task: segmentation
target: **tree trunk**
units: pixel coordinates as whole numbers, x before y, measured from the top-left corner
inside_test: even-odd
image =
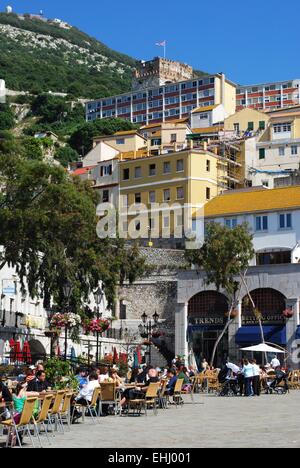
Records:
[[[213,366],[214,361],[217,349],[220,343],[224,336],[230,325],[234,320],[235,319],[230,318],[231,316],[231,312],[230,312],[227,323],[226,324],[223,330],[218,338],[215,343],[212,354],[210,364],[210,366]]]

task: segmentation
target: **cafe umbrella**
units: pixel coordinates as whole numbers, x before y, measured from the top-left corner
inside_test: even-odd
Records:
[[[265,343],[261,343],[261,344],[245,348],[242,348],[242,351],[252,352],[271,353],[281,354],[285,354],[287,352],[284,350],[275,348],[274,346],[270,346],[269,344]]]

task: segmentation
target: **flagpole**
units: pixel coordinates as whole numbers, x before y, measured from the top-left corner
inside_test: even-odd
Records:
[[[164,59],[166,59],[166,39],[164,42]]]

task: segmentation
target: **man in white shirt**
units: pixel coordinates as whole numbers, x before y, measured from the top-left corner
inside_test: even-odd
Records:
[[[254,359],[249,362],[252,364],[253,368],[253,380],[252,382],[254,395],[256,396],[260,396],[261,392],[261,370],[257,363]]]
[[[85,406],[87,401],[90,403],[92,401],[94,392],[95,389],[100,387],[98,380],[98,378],[97,373],[94,372],[90,374],[89,378],[89,382],[81,389],[79,394],[77,398],[76,399],[77,403],[81,404]]]
[[[274,357],[271,362],[271,366],[274,370],[275,369],[281,366],[280,362],[275,354]]]

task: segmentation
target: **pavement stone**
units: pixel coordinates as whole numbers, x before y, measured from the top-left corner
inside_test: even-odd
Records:
[[[181,408],[172,407],[167,410],[160,410],[158,416],[154,416],[150,410],[148,416],[139,417],[115,416],[100,418],[98,425],[94,425],[90,419],[86,417],[86,422],[77,424],[72,427],[72,431],[55,437],[52,447],[57,448],[182,448],[215,448],[219,447],[260,448],[300,448],[299,418],[300,398],[300,392],[294,391],[287,395],[264,395],[260,397],[247,398],[241,397],[223,398],[212,395],[195,395],[195,405],[191,404],[190,398],[186,397],[186,404]]]

